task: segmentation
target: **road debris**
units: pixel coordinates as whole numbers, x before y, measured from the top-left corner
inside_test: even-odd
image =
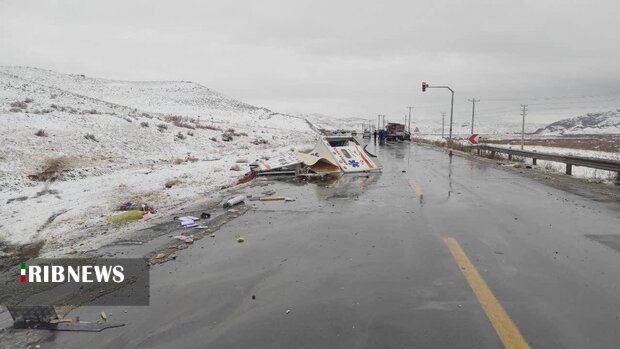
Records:
[[[246,197],[242,195],[238,195],[226,201],[223,206],[224,208],[228,208],[241,203],[244,202],[245,198]]]
[[[199,218],[193,217],[181,217],[179,218],[181,226],[184,228],[191,228],[198,227],[198,224],[194,222],[196,221],[194,220],[199,220]]]
[[[103,311],[101,311],[100,315],[103,320],[106,321],[107,321],[107,316],[105,312]]]
[[[144,212],[139,210],[130,210],[119,214],[113,215],[107,217],[107,220],[111,222],[122,222],[124,221],[141,219],[144,217]]]
[[[295,174],[301,165],[301,160],[293,153],[289,153],[287,154],[281,154],[277,156],[265,159],[260,159],[250,164],[250,170],[259,174]]]
[[[237,240],[238,243],[242,243],[246,240],[242,237],[238,237]]]
[[[249,182],[255,178],[256,178],[257,174],[255,171],[251,170],[245,174],[239,178],[238,178],[234,184],[235,185],[237,185]]]
[[[134,245],[140,245],[144,244],[144,242],[139,240],[120,240],[109,244],[115,246]]]
[[[189,234],[186,232],[184,232],[177,236],[175,236],[175,239],[183,241],[188,244],[193,244],[194,240],[194,236],[193,234]]]
[[[273,195],[269,195],[271,196],[264,196],[259,198],[260,201],[275,201],[284,200],[287,198],[283,196]]]

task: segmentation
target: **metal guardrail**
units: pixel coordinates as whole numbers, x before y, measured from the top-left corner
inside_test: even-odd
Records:
[[[620,160],[607,159],[575,156],[571,155],[563,155],[520,150],[484,145],[479,145],[471,148],[476,149],[479,155],[481,151],[490,151],[493,157],[495,153],[501,153],[508,154],[509,156],[519,156],[533,159],[533,164],[535,165],[537,159],[563,163],[566,163],[566,174],[571,175],[572,173],[572,166],[579,166],[610,171],[618,173],[618,180],[620,180]]]

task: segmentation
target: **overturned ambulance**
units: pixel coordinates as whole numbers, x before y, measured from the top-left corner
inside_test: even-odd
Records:
[[[367,152],[362,147],[353,136],[328,136],[318,141],[314,149],[308,153],[287,154],[272,158],[268,160],[259,160],[249,165],[251,169],[260,175],[267,174],[294,174],[298,175],[313,174],[332,174],[366,172],[378,172],[382,170],[382,166]]]

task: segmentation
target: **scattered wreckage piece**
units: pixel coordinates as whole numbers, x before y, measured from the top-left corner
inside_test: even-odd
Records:
[[[342,170],[338,164],[337,160],[333,156],[330,144],[324,140],[320,140],[315,147],[310,153],[298,153],[297,155],[301,160],[308,170],[314,173],[327,174],[339,174]]]
[[[259,198],[260,201],[273,201],[286,200],[286,197],[277,195],[271,195],[267,196],[264,196]]]
[[[382,166],[381,166],[367,154],[354,137],[346,137],[333,136],[324,138],[323,142],[330,151],[332,158],[337,162],[343,173],[370,172],[378,172],[382,170]]]
[[[309,177],[347,173],[370,172],[380,172],[382,167],[376,160],[371,159],[375,156],[364,150],[354,137],[350,136],[328,136],[319,140],[313,150],[308,153],[284,154],[267,160],[263,159],[256,161],[250,165],[251,173],[255,173],[259,176],[270,175],[292,175]]]
[[[267,159],[260,159],[250,164],[250,169],[256,173],[263,174],[277,172],[295,173],[299,167],[301,163],[301,161],[296,154],[289,153],[287,154],[282,154],[278,156]]]
[[[144,212],[140,210],[129,210],[119,214],[107,216],[107,220],[111,222],[122,222],[124,221],[141,219],[144,217]]]
[[[245,196],[243,195],[238,195],[226,201],[223,205],[224,208],[228,208],[236,205],[241,203],[245,201]]]

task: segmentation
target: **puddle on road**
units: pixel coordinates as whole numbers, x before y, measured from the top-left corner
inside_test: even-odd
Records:
[[[588,238],[606,246],[616,251],[616,252],[620,252],[620,235],[608,234],[585,234],[584,236]]]

